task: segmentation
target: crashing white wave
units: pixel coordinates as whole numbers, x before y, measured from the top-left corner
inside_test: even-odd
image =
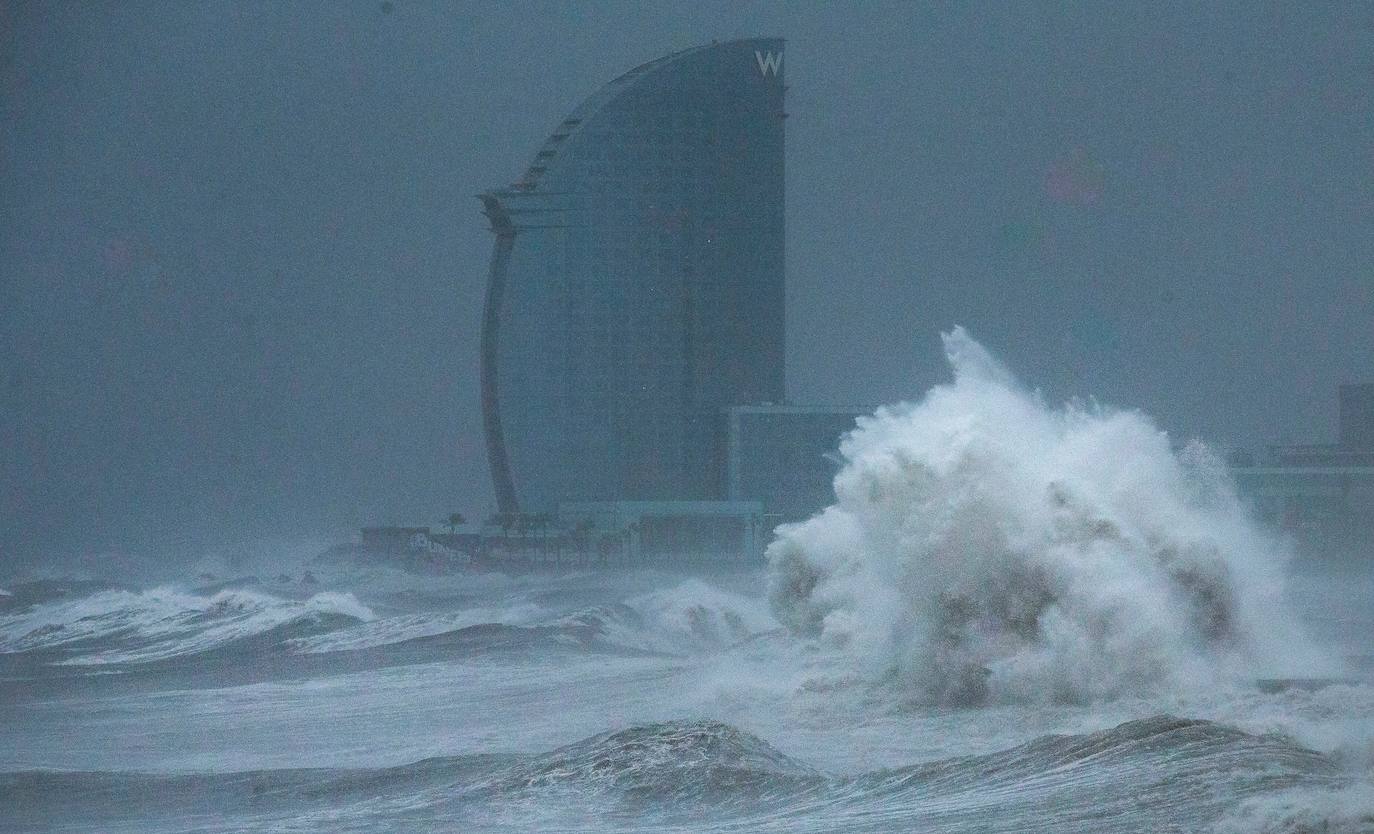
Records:
[[[1285,547],[1251,521],[1222,464],[1199,442],[1176,453],[1167,436],[1142,413],[1074,403],[1056,409],[1020,386],[1006,369],[960,327],[942,337],[955,381],[932,388],[920,402],[887,407],[864,419],[839,445],[844,466],[835,478],[836,503],[805,522],[782,526],[768,549],[771,605],[779,620],[794,631],[842,649],[864,676],[896,682],[928,700],[958,703],[998,700],[1083,701],[1262,677],[1334,672],[1305,637],[1281,600]]]
[[[778,624],[760,601],[721,589],[701,580],[689,579],[673,587],[633,596],[618,604],[597,606],[562,617],[554,624],[576,630],[589,630],[596,640],[622,648],[677,655],[696,654],[726,648],[762,633],[778,629]]]
[[[548,612],[542,605],[528,601],[521,601],[502,606],[469,608],[450,612],[429,612],[397,615],[363,622],[337,631],[292,639],[287,644],[294,652],[311,654],[369,649],[445,634],[480,625],[530,626],[548,617]]]
[[[205,596],[165,586],[142,591],[108,590],[77,598],[53,600],[0,618],[0,654],[42,650],[65,650],[71,654],[60,663],[75,665],[147,662],[202,652],[291,623],[328,616],[362,621],[374,619],[372,611],[348,593],[322,592],[302,600],[285,599],[246,589],[224,590]]]
[[[734,593],[697,579],[689,579],[665,588],[629,595],[619,601],[580,607],[563,614],[530,599],[514,598],[502,603],[461,608],[453,611],[431,611],[384,616],[333,631],[291,639],[286,645],[293,651],[310,654],[368,649],[461,631],[475,626],[506,626],[544,632],[556,642],[577,646],[591,642],[611,648],[671,655],[693,655],[724,649],[764,632],[779,630],[779,626],[760,599]]]

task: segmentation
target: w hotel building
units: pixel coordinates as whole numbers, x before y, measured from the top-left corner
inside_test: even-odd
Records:
[[[784,396],[784,124],[783,41],[753,38],[693,48],[641,65],[612,81],[577,107],[547,138],[518,182],[480,195],[495,238],[480,341],[482,401],[487,446],[498,503],[503,512],[554,512],[560,503],[623,501],[709,501],[724,498],[725,414],[729,406],[781,402]]]

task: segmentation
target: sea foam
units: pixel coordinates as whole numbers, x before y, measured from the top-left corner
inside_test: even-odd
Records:
[[[942,337],[954,380],[931,389],[920,401],[878,409],[841,440],[834,504],[805,522],[781,526],[768,549],[771,607],[781,623],[854,661],[862,675],[907,689],[921,700],[961,704],[995,700],[1084,701],[1279,676],[1335,673],[1323,652],[1312,646],[1283,602],[1282,576],[1288,549],[1249,516],[1220,460],[1198,441],[1178,448],[1142,413],[1080,402],[1053,407],[1018,383],[1009,371],[960,327]]]

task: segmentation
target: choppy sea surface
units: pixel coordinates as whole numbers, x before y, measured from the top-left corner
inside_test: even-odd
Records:
[[[757,569],[735,573],[607,572],[415,576],[367,559],[218,569],[217,576],[7,582],[0,592],[0,831],[198,832],[493,831],[1374,832],[1374,547],[1323,559],[1257,522],[1207,448],[1173,441],[1138,412],[1044,403],[959,329],[945,336],[954,379],[914,402],[876,411],[841,442],[834,505],[805,522],[780,528]]]
[[[649,572],[615,575],[413,577],[385,569],[316,569],[319,584],[245,580],[224,587],[128,589],[96,583],[54,581],[11,587],[0,607],[0,824],[5,831],[754,831],[1367,831],[1374,827],[1370,772],[1374,687],[1368,666],[1340,682],[1288,682],[1085,703],[996,703],[949,707],[911,699],[903,687],[854,677],[819,648],[777,626],[764,597],[763,573],[696,578]],[[1348,582],[1324,576],[1303,585],[1314,622],[1336,636],[1371,632],[1370,606]],[[1345,645],[1356,667],[1367,646]]]

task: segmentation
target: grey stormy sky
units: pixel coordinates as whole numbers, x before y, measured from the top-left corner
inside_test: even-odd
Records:
[[[365,522],[437,521],[455,508],[479,517],[491,506],[477,404],[477,329],[490,240],[472,194],[516,178],[549,130],[585,96],[631,65],[713,39],[766,34],[788,38],[788,384],[794,401],[866,404],[911,397],[944,377],[937,332],[960,322],[1053,399],[1082,395],[1147,411],[1175,436],[1245,444],[1333,437],[1336,384],[1374,377],[1374,7],[1360,3],[1070,4],[444,3],[390,2],[0,3],[0,575],[43,560],[109,551],[192,558],[211,548],[276,537],[338,536]]]

